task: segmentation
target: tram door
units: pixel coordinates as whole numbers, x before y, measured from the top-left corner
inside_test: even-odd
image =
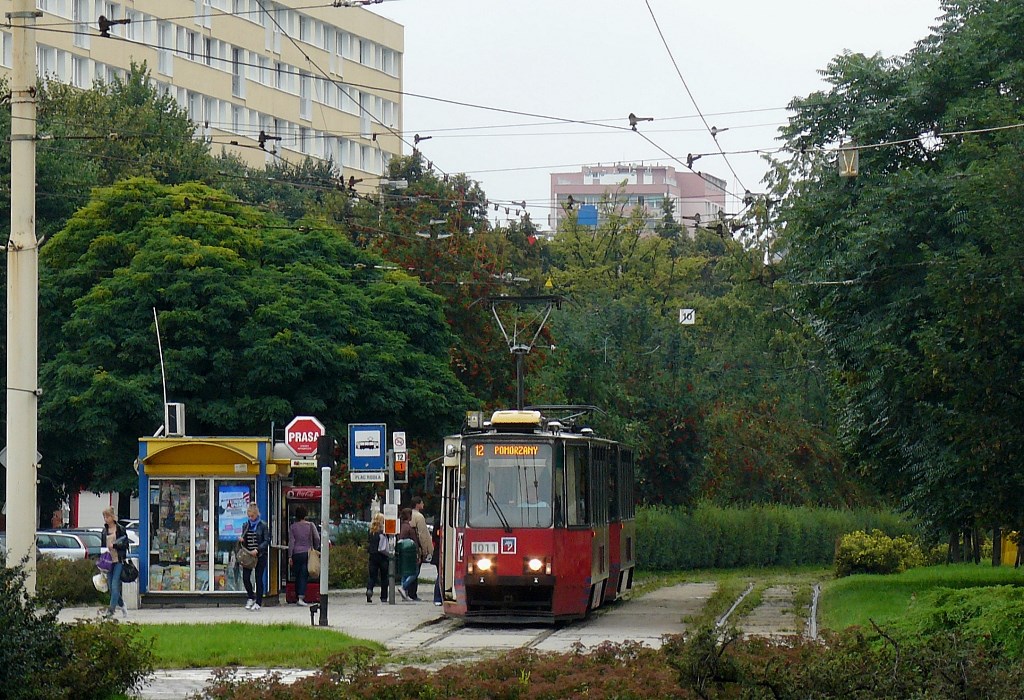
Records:
[[[445,454],[443,462],[442,497],[441,519],[442,523],[442,566],[438,573],[442,577],[441,586],[442,596],[445,601],[456,601],[455,578],[457,561],[461,559],[459,548],[462,541],[459,535],[460,515],[462,499],[461,478],[461,438],[447,438],[445,442]]]

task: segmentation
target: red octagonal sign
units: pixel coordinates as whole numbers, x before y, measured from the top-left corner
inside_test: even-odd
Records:
[[[309,416],[296,416],[285,428],[285,443],[298,457],[310,457],[316,455],[318,438],[325,433],[325,428],[316,417]]]

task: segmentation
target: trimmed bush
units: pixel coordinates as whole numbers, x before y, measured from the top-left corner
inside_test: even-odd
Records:
[[[329,585],[333,588],[364,588],[367,580],[368,560],[365,543],[360,546],[349,543],[332,546],[329,557]],[[362,539],[365,541],[365,534]]]
[[[757,566],[788,566],[810,564],[828,565],[834,561],[837,540],[843,535],[860,530],[879,529],[892,536],[910,535],[915,530],[910,522],[890,512],[875,510],[849,510],[771,505],[759,505],[746,508],[717,506],[703,503],[691,509],[661,506],[641,507],[637,513],[637,560],[639,568],[656,571]]]
[[[145,678],[153,672],[152,641],[143,639],[136,626],[119,624],[111,621],[97,622],[81,622],[64,626],[62,633],[68,649],[69,659],[56,673],[57,686],[74,691],[65,697],[73,697],[77,700],[103,700],[138,689]]]
[[[42,557],[37,564],[37,597],[40,602],[56,604],[60,607],[109,602],[109,594],[100,593],[93,585],[92,578],[98,571],[95,562],[91,560],[71,560]]]
[[[885,574],[900,573],[910,568],[923,566],[925,558],[919,546],[908,536],[890,537],[880,530],[874,530],[869,534],[863,531],[857,531],[843,536],[837,545],[835,557],[835,570],[837,578],[855,574]]]

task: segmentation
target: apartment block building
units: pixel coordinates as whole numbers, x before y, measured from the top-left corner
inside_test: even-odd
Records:
[[[636,207],[643,207],[646,211],[646,229],[651,232],[661,219],[663,202],[667,198],[673,200],[676,220],[692,231],[696,223],[695,219],[698,214],[701,221],[706,222],[723,212],[726,204],[726,181],[706,173],[678,171],[673,166],[638,164],[624,164],[585,166],[578,172],[559,172],[550,174],[550,195],[552,211],[548,223],[555,231],[566,216],[571,196],[572,210],[593,213],[596,207],[599,223],[603,213],[601,205],[606,198],[615,209],[628,217]]]
[[[158,87],[171,94],[199,127],[197,134],[211,140],[215,154],[223,147],[257,167],[278,157],[295,163],[306,156],[332,160],[344,170],[344,177],[371,178],[384,172],[389,158],[401,153],[402,95],[403,26],[359,7],[343,7],[290,0],[36,0],[43,14],[36,23],[38,73],[84,88],[126,72],[132,62],[146,62]],[[13,62],[11,29],[1,28],[0,73],[9,74]],[[100,35],[99,16],[109,21],[129,20],[109,27],[109,38]]]

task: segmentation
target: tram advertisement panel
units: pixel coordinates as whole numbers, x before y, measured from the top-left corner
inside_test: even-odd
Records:
[[[550,443],[524,442],[477,442],[469,445],[469,472],[468,477],[469,501],[468,524],[472,527],[519,527],[546,528],[552,526],[552,465],[552,447]]]

